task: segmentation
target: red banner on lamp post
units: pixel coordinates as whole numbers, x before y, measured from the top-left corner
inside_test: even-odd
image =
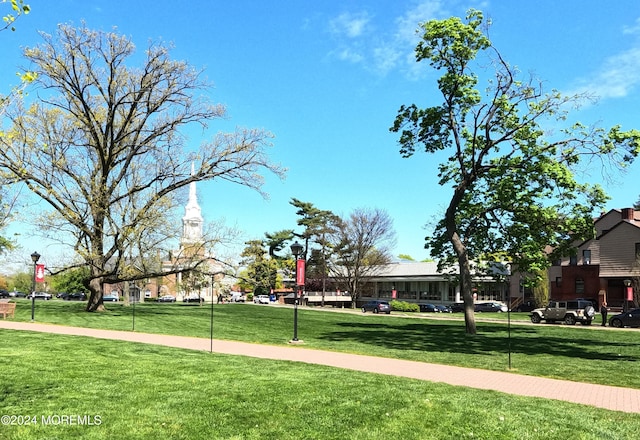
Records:
[[[298,261],[297,259],[296,274],[297,276],[296,281],[296,285],[299,286],[304,286],[305,282],[305,260],[303,259],[299,259]]]
[[[38,283],[43,283],[45,280],[45,265],[43,264],[36,264],[35,273],[35,282]]]

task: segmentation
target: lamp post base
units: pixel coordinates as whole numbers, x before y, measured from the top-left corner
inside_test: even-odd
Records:
[[[288,342],[288,343],[294,345],[299,345],[304,344],[304,341],[299,339],[295,340],[293,339]]]

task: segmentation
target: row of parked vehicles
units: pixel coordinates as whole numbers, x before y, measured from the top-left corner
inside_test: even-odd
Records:
[[[431,304],[419,304],[420,312],[431,313],[447,313],[464,312],[464,304],[460,303],[454,303],[450,305],[435,304]],[[368,311],[375,313],[383,313],[390,314],[391,310],[391,306],[389,302],[384,300],[372,300],[362,305],[361,309],[364,314]],[[508,310],[507,306],[498,302],[475,303],[474,310],[476,312],[507,312]]]
[[[4,289],[0,289],[0,298],[24,298],[28,299],[49,300],[53,298],[52,294],[45,292],[34,292],[29,294],[19,291],[8,291]],[[74,300],[78,301],[82,301],[87,300],[87,295],[81,292],[73,293],[63,293],[65,292],[56,294],[56,298],[72,301]]]
[[[528,311],[532,323],[537,324],[543,321],[549,323],[562,322],[568,325],[579,323],[583,325],[591,325],[597,314],[595,301],[587,299],[578,299],[574,300],[550,301],[547,306],[541,308],[529,307],[529,303],[522,310],[518,309],[514,311]],[[608,321],[609,325],[613,327],[640,327],[640,307],[611,316]],[[450,305],[419,304],[420,312],[431,313],[452,313],[464,311],[464,303],[454,303]],[[369,312],[391,314],[391,304],[385,300],[371,300],[362,305],[361,309],[363,313]],[[474,311],[479,313],[486,312],[500,313],[508,311],[507,305],[497,302],[484,302],[474,304]]]

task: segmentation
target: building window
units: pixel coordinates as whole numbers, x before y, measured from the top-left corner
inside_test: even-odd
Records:
[[[590,265],[591,263],[591,250],[583,250],[583,264],[586,265]]]
[[[561,287],[562,283],[562,277],[556,277],[556,282],[555,280],[556,286],[557,287]]]
[[[636,260],[639,260],[640,262],[640,243],[635,243],[635,254]]]
[[[576,294],[583,294],[584,292],[584,280],[581,278],[576,278],[575,283],[575,290]]]
[[[575,255],[571,255],[570,258],[569,264],[572,265],[577,265],[577,256]]]

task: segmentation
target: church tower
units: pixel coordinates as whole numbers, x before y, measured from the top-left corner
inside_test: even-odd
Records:
[[[187,205],[185,207],[185,214],[182,220],[183,224],[183,231],[181,239],[182,248],[195,244],[202,243],[203,237],[203,219],[200,207],[197,200],[196,187],[196,182],[191,182],[189,189],[189,197]],[[191,171],[191,175],[194,175],[194,165],[192,162]]]

